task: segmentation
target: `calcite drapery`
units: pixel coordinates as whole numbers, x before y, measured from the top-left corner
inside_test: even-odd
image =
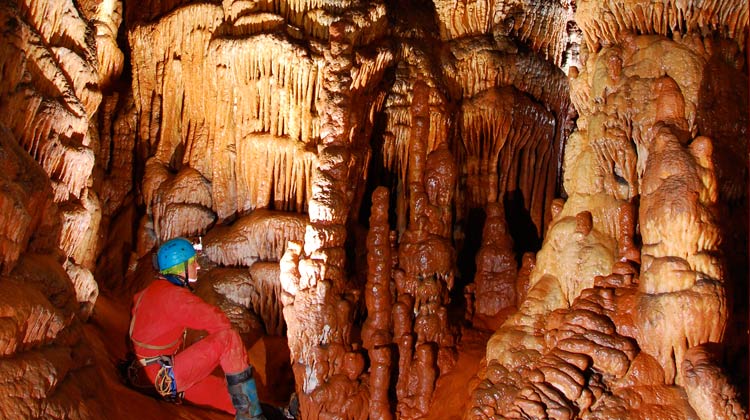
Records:
[[[229,226],[218,226],[210,231],[204,238],[203,243],[205,254],[213,261],[226,266],[251,266],[258,261],[279,261],[286,249],[286,245],[288,241],[298,242],[303,240],[305,233],[305,224],[308,220],[304,215],[259,209],[247,216],[241,218]]]

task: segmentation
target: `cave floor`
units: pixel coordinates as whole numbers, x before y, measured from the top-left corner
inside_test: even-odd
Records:
[[[159,400],[128,387],[121,381],[117,371],[117,363],[124,358],[127,352],[127,333],[129,325],[130,300],[101,293],[98,299],[92,316],[84,328],[84,333],[91,345],[98,368],[111,397],[111,419],[159,420],[164,419],[210,420],[231,419],[231,415],[217,411],[188,404],[178,405]],[[490,336],[489,332],[463,328],[459,348],[459,356],[455,368],[438,380],[428,420],[458,420],[462,418],[464,406],[469,396],[469,382],[477,371],[484,355],[486,342]],[[283,405],[294,386],[289,365],[289,355],[285,337],[264,336],[252,343],[248,350],[250,360],[256,370],[260,398],[266,404]]]

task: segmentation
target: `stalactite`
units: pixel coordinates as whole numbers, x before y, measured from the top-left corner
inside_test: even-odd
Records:
[[[240,212],[246,212],[256,208],[272,207],[281,210],[303,212],[307,207],[307,200],[311,194],[311,181],[313,168],[317,162],[315,154],[298,141],[266,135],[250,135],[237,145],[237,158],[235,165],[237,192],[237,207]]]
[[[547,167],[550,163],[551,152],[544,154],[539,151],[551,151],[554,147],[553,143],[555,123],[554,117],[511,87],[485,91],[464,103],[461,130],[466,151],[468,178],[468,205],[474,207],[505,199],[507,194],[519,189],[524,195],[524,204],[528,209],[537,208],[532,214],[532,220],[539,230],[543,224],[542,204],[549,200],[544,190],[533,185],[526,186],[518,184],[521,177],[537,168],[529,161],[524,161],[518,158],[522,155],[539,157],[539,167]],[[548,181],[541,177],[535,177],[535,182],[543,185]]]
[[[657,3],[642,1],[627,3],[620,1],[609,1],[605,2],[587,1],[581,2],[578,6],[577,22],[585,34],[584,38],[592,52],[597,51],[597,44],[617,43],[621,34],[626,32],[659,34],[665,36],[675,33],[681,34],[708,31],[714,32],[724,37],[735,39],[740,46],[744,46],[746,34],[744,30],[748,24],[748,10],[743,3],[720,0],[710,1],[693,1]]]

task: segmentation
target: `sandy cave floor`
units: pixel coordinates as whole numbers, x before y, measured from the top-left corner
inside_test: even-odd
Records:
[[[92,317],[83,329],[94,351],[96,362],[111,396],[112,419],[160,420],[165,419],[209,420],[230,419],[234,417],[218,411],[188,404],[175,405],[138,392],[124,385],[119,378],[116,366],[118,361],[124,358],[127,351],[127,332],[129,324],[130,301],[102,294],[98,298]],[[481,359],[484,355],[486,342],[490,336],[489,332],[463,328],[459,347],[459,358],[454,369],[439,379],[433,399],[432,409],[426,420],[458,420],[462,418],[465,404],[469,396],[468,382],[478,370]],[[285,403],[294,386],[289,365],[289,355],[285,337],[264,336],[253,342],[248,349],[249,358],[255,369],[259,392],[262,402],[279,406]]]

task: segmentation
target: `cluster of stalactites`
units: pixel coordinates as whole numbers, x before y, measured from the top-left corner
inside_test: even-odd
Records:
[[[485,91],[464,102],[461,125],[462,138],[466,150],[467,180],[467,201],[470,206],[481,207],[486,203],[503,200],[507,191],[522,190],[527,208],[533,210],[531,216],[535,225],[542,226],[544,203],[548,201],[545,192],[546,179],[542,175],[554,162],[554,142],[555,119],[548,111],[513,88],[498,88]]]
[[[317,163],[315,146],[320,142],[321,78],[327,47],[316,43],[309,49],[284,33],[243,35],[242,30],[222,20],[227,12],[230,18],[241,19],[243,5],[226,3],[225,10],[206,4],[186,6],[153,24],[138,26],[131,30],[136,91],[143,90],[136,105],[142,115],[153,116],[141,119],[139,131],[153,150],[157,159],[176,169],[184,165],[194,168],[211,182],[216,214],[221,221],[263,207],[305,212],[312,193],[312,169]],[[360,53],[347,71],[348,89],[358,93],[380,78],[392,59],[392,53],[387,48],[377,47],[373,51]],[[357,22],[366,18],[377,20],[380,14],[373,10],[361,17],[354,9],[346,19]],[[217,95],[209,96],[199,90],[187,88],[192,85],[204,86]]]
[[[218,90],[227,94],[217,97],[217,121],[209,121],[209,132],[218,133],[211,147],[211,154],[220,159],[212,161],[212,175],[218,215],[223,219],[236,212],[242,213],[257,208],[273,206],[278,209],[304,212],[311,192],[311,173],[316,161],[314,151],[308,146],[318,138],[319,124],[314,107],[319,94],[321,61],[313,60],[304,49],[279,37],[266,35],[240,39],[215,40],[210,48],[220,77],[215,78]]]
[[[342,19],[342,13],[355,29],[343,35],[350,44],[356,46],[367,45],[383,36],[387,30],[387,18],[385,4],[378,2],[369,2],[330,0],[305,0],[299,1],[271,0],[252,2],[233,0],[226,0],[222,3],[225,19],[233,24],[233,31],[248,35],[277,30],[285,31],[294,38],[328,42],[330,38],[330,25]]]
[[[736,40],[740,48],[744,48],[747,32],[749,11],[746,2],[735,0],[716,0],[702,1],[694,0],[682,1],[652,2],[647,0],[629,1],[580,1],[577,6],[576,21],[585,35],[584,39],[590,51],[596,51],[599,45],[618,44],[624,33],[655,34],[666,36],[674,36],[677,40],[680,34],[700,34],[709,33]]]
[[[241,39],[219,39],[212,41],[208,55],[212,67],[218,71],[215,80],[219,92],[217,112],[226,120],[216,121],[217,129],[221,132],[224,125],[232,121],[241,123],[239,129],[233,137],[240,140],[250,133],[269,133],[276,136],[286,136],[294,140],[309,143],[318,136],[313,103],[319,96],[321,62],[312,59],[306,51],[299,46],[275,35],[259,35]]]
[[[452,40],[442,57],[447,86],[452,96],[461,97],[461,118],[457,133],[464,146],[458,156],[460,165],[465,166],[468,173],[466,203],[469,207],[483,207],[485,203],[508,199],[508,193],[517,194],[516,198],[523,198],[523,205],[529,212],[540,237],[546,220],[545,211],[556,187],[549,176],[559,167],[560,145],[567,134],[565,128],[570,116],[570,106],[568,80],[559,68],[534,53],[524,52],[517,39],[499,35],[493,38],[478,36]]]
[[[464,98],[470,98],[486,90],[497,87],[512,86],[544,104],[546,108],[556,113],[564,113],[570,103],[568,81],[564,74],[556,66],[534,54],[523,52],[511,37],[500,37],[493,39],[479,36],[452,40],[449,44],[446,55],[441,58],[443,62],[443,73],[452,96]]]
[[[571,41],[571,34],[568,30],[568,22],[573,20],[573,7],[563,2],[554,2],[538,0],[497,1],[485,0],[469,0],[455,1],[439,0],[435,4],[441,39],[446,40],[453,40],[481,35],[511,36],[527,44],[538,54],[546,60],[561,67],[565,58],[565,51]]]
[[[430,76],[429,61],[424,50],[415,45],[404,43],[397,55],[400,59],[396,66],[396,78],[385,100],[386,125],[383,136],[384,143],[382,147],[383,163],[386,168],[398,174],[401,181],[406,185],[410,169],[409,165],[413,158],[410,146],[411,130],[415,123],[410,108],[413,101],[414,78],[422,78],[429,87],[429,98],[427,104],[426,122],[428,126],[424,128],[422,141],[425,147],[420,152],[424,154],[418,158],[423,160],[428,153],[436,151],[440,145],[449,143],[449,132],[452,122],[447,99],[438,88],[438,81]],[[407,215],[403,206],[396,210],[399,215],[398,229],[401,233],[405,227]],[[399,197],[399,202],[406,206],[408,193],[404,191],[405,197]]]

